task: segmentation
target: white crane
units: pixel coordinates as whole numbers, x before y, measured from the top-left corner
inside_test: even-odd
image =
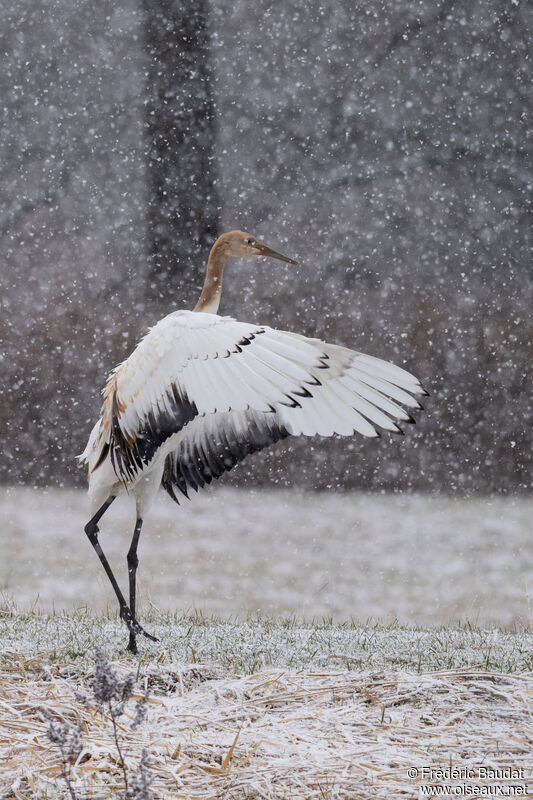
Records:
[[[223,271],[228,258],[267,256],[293,264],[299,263],[274,251],[243,231],[232,231],[219,237],[210,252],[204,286],[194,311],[178,310],[161,319],[139,343],[131,355],[111,373],[104,389],[101,416],[94,427],[80,459],[88,464],[91,519],[84,529],[109,578],[119,602],[121,617],[129,628],[129,650],[137,653],[136,634],[155,640],[136,620],[136,593],[137,547],[145,513],[161,484],[177,503],[176,489],[186,495],[189,487],[197,490],[229,470],[248,455],[290,435],[350,436],[357,432],[367,437],[379,436],[375,426],[394,432],[402,432],[395,421],[414,422],[403,406],[412,409],[422,408],[413,395],[427,394],[413,375],[387,362],[337,345],[260,325],[217,316],[222,287]],[[129,580],[129,605],[125,600],[98,540],[98,522],[115,498],[124,491],[134,495],[136,502],[136,524],[127,557]]]

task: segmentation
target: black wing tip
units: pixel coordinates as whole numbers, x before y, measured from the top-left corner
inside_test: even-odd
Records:
[[[304,387],[300,387],[302,388],[298,391],[293,390],[291,393],[300,397],[311,398],[313,397],[312,393]]]
[[[279,401],[279,405],[281,405],[292,408],[301,408],[301,404],[294,398],[289,394],[285,394],[285,396],[288,400],[290,402]],[[297,392],[293,393],[297,394]]]

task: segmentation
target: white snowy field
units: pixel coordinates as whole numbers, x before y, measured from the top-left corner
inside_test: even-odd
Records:
[[[533,499],[504,497],[457,499],[434,496],[399,496],[303,492],[298,490],[242,490],[220,487],[185,500],[179,508],[162,493],[145,521],[139,550],[140,564],[138,573],[141,607],[183,611],[196,609],[223,617],[254,614],[345,619],[392,621],[429,626],[465,620],[477,625],[507,626],[517,622],[529,628],[533,622],[529,591],[533,592]],[[104,573],[82,530],[88,518],[88,500],[83,491],[1,488],[0,589],[18,608],[115,610],[115,600]],[[133,500],[120,497],[102,520],[100,540],[122,584],[126,585],[125,559],[134,522]]]
[[[126,654],[127,633],[99,563],[82,530],[89,508],[84,492],[3,489],[0,501],[2,520],[0,584],[6,599],[0,606],[0,797],[65,799],[60,749],[48,739],[43,705],[59,724],[82,725],[82,749],[67,769],[78,800],[100,800],[121,795],[125,784],[110,719],[80,697],[90,697],[96,647],[105,652],[121,675],[135,675],[137,697],[148,687],[151,695],[146,722],[132,733],[127,718],[120,730],[126,767],[133,775],[144,747],[149,757],[153,799],[213,800],[356,800],[414,798],[424,789],[437,792],[442,781],[423,779],[423,769],[446,770],[451,764],[470,771],[472,787],[487,790],[480,768],[523,770],[521,786],[532,787],[533,636],[527,586],[533,584],[532,499],[450,499],[433,497],[234,490],[223,486],[176,507],[164,495],[146,520],[140,550],[141,620],[160,641],[139,640],[139,657]],[[101,525],[101,541],[125,587],[125,558],[133,524],[133,503],[126,498],[115,503]]]

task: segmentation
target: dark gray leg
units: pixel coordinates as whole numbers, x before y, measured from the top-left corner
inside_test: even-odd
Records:
[[[101,518],[116,498],[117,497],[112,495],[108,497],[108,498],[92,518],[87,524],[85,528],[86,534],[88,526],[96,527]]]
[[[136,613],[136,573],[138,562],[137,549],[143,521],[141,518],[137,518],[135,527],[129,551],[128,550],[127,559],[129,579],[129,607],[132,615],[135,619]],[[130,629],[128,649],[133,653],[137,653],[136,636],[135,632]]]
[[[116,497],[110,496],[101,507],[85,527],[85,531],[91,543],[101,562],[115,592],[120,608],[120,616],[127,625],[130,632],[141,634],[153,641],[158,641],[157,638],[149,634],[139,625],[127,604],[99,542],[97,534],[99,530],[97,523]]]

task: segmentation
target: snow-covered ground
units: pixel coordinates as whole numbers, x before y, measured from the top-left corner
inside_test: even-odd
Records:
[[[524,779],[510,783],[532,786],[531,749],[533,745],[531,719],[533,633],[444,628],[426,631],[413,628],[297,623],[290,620],[218,621],[151,611],[144,623],[161,639],[157,643],[141,640],[139,658],[125,654],[126,632],[119,620],[84,612],[22,615],[5,608],[0,612],[0,797],[64,799],[59,750],[46,736],[47,722],[40,709],[45,706],[60,723],[82,724],[83,748],[70,772],[80,800],[117,797],[124,786],[111,724],[91,702],[95,647],[107,652],[121,678],[134,673],[139,697],[147,687],[151,694],[146,723],[130,732],[133,708],[120,726],[128,768],[136,769],[143,746],[148,751],[153,777],[154,799],[179,798],[242,800],[334,800],[414,798],[420,785],[461,784],[461,780],[424,779],[423,769],[469,768],[472,786],[487,786],[478,776],[480,767],[523,769]]]
[[[152,695],[146,722],[132,733],[128,730],[129,720],[120,729],[127,768],[136,769],[143,746],[147,750],[153,779],[153,798],[249,800],[366,800],[372,798],[415,798],[419,787],[460,786],[466,781],[424,777],[424,769],[468,768],[471,779],[466,782],[488,797],[488,786],[501,787],[503,796],[509,786],[532,786],[530,698],[533,688],[532,676],[453,672],[418,675],[410,673],[335,672],[290,674],[283,670],[262,672],[242,678],[202,679],[199,671],[195,685],[189,686],[178,669],[173,675],[169,690]],[[79,799],[118,797],[123,785],[111,723],[89,705],[80,702],[80,694],[89,695],[88,684],[70,670],[35,659],[16,661],[0,672],[0,689],[4,701],[0,707],[1,756],[0,787],[6,798],[66,798],[58,748],[46,738],[47,723],[40,710],[43,705],[53,712],[57,721],[83,724],[83,749],[69,773]],[[492,781],[477,777],[482,767],[521,770],[522,779]],[[453,792],[448,796],[465,796],[465,792]]]
[[[7,604],[0,608],[0,796],[7,798],[45,798],[62,800],[66,797],[59,748],[46,737],[48,722],[42,712],[43,705],[58,723],[82,724],[83,748],[69,770],[79,800],[102,800],[119,795],[125,785],[109,717],[99,713],[91,699],[95,648],[107,653],[121,676],[135,675],[137,697],[148,687],[151,695],[146,723],[131,732],[132,708],[120,728],[127,767],[136,770],[143,746],[149,755],[154,800],[167,798],[245,800],[334,800],[414,798],[420,785],[457,784],[462,781],[424,778],[423,769],[468,768],[472,786],[487,786],[479,776],[480,767],[523,769],[523,779],[512,784],[531,785],[531,718],[533,633],[524,630],[504,631],[449,626],[425,630],[413,627],[299,622],[292,619],[215,620],[196,615],[182,616],[152,609],[142,621],[159,639],[158,643],[141,639],[138,658],[124,652],[128,633],[116,616],[80,610],[67,614],[19,613]],[[497,781],[505,789],[509,781]]]
[[[139,577],[141,602],[146,610],[152,602],[157,608],[183,611],[195,608],[225,617],[252,613],[294,615],[299,617],[330,616],[338,620],[396,619],[405,624],[436,625],[464,619],[478,625],[508,625],[518,621],[529,627],[533,620],[528,592],[533,592],[533,543],[531,535],[533,499],[503,497],[460,499],[426,496],[386,496],[359,494],[305,493],[298,490],[239,490],[220,486],[176,507],[163,493],[146,520],[141,539]],[[99,563],[82,530],[88,516],[88,500],[82,491],[34,490],[27,488],[2,488],[0,495],[0,589],[21,608],[59,609],[86,606],[91,609],[115,608],[115,600]],[[133,502],[126,497],[116,502],[101,523],[101,542],[125,587],[126,581],[125,558],[134,521]]]

